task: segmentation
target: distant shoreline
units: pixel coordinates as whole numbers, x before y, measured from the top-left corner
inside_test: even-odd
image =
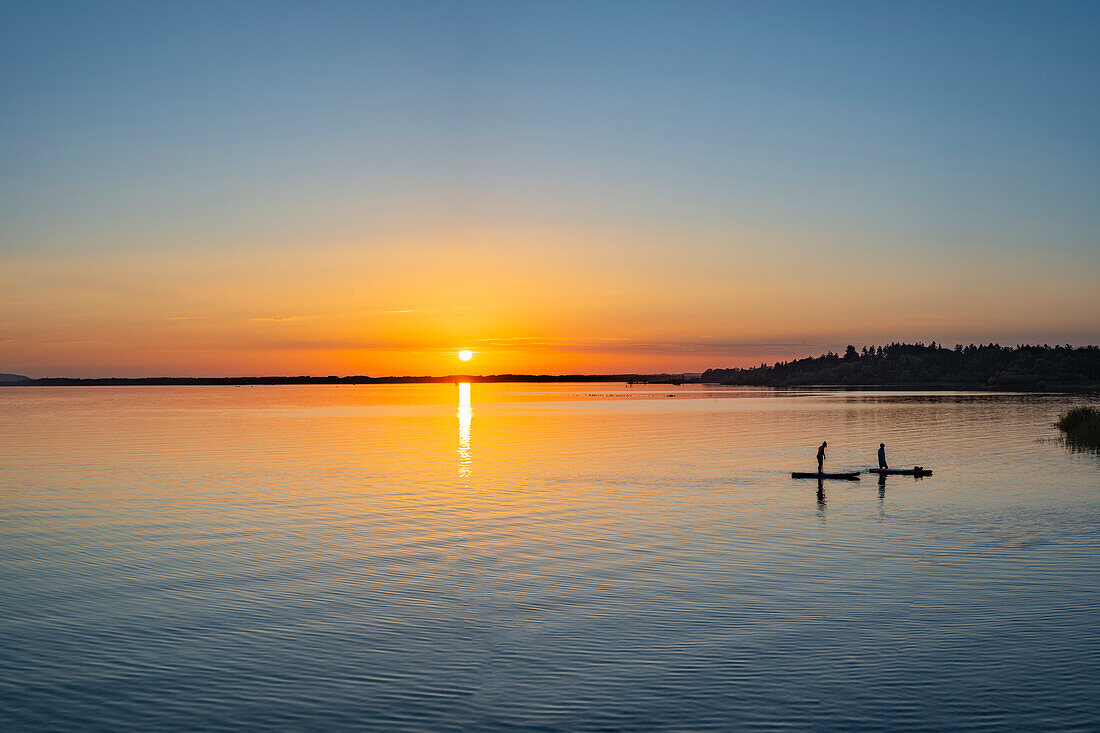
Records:
[[[1079,347],[1042,345],[1003,347],[997,344],[945,347],[932,342],[929,346],[919,342],[914,344],[898,343],[860,349],[850,344],[843,354],[830,352],[824,355],[748,368],[709,369],[700,376],[701,381],[725,384],[782,387],[824,386],[864,388],[870,386],[903,385],[910,388],[929,387],[963,389],[1002,389],[1012,391],[1086,391],[1100,388],[1100,346]]]
[[[1072,392],[1100,390],[1100,346],[1042,346],[1003,347],[996,344],[948,348],[933,343],[929,345],[898,343],[858,350],[850,344],[843,355],[835,353],[749,368],[709,369],[700,373],[640,373],[541,375],[522,374],[421,376],[320,376],[83,378],[61,377],[31,378],[17,374],[0,374],[0,386],[235,386],[256,385],[480,383],[566,383],[693,384],[810,389],[957,390]]]
[[[1017,385],[964,384],[956,383],[902,384],[828,384],[772,385],[732,384],[692,377],[686,378],[661,375],[491,375],[484,376],[463,375],[444,376],[374,377],[353,376],[343,377],[230,377],[218,378],[196,377],[96,378],[31,378],[15,381],[0,381],[0,387],[73,386],[272,386],[331,385],[381,385],[470,383],[531,384],[554,383],[624,383],[636,385],[662,385],[666,386],[697,385],[701,386],[759,388],[781,391],[861,391],[1008,392],[1100,392],[1100,382],[1085,384],[1055,384],[1040,388]]]
[[[504,374],[500,375],[395,376],[383,377],[356,376],[228,377],[154,377],[132,378],[75,378],[63,377],[29,378],[18,380],[0,381],[0,387],[39,386],[214,386],[376,384],[422,384],[468,382],[487,383],[505,383],[624,382],[638,384],[673,384],[698,383],[698,377],[672,374],[544,375]]]

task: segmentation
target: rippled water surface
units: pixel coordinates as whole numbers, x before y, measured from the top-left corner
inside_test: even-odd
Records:
[[[0,730],[455,730],[944,729],[1097,729],[1100,717],[1100,456],[1063,449],[1051,422],[1080,397],[946,393],[790,392],[666,386],[449,384],[392,386],[0,388]],[[816,445],[830,441],[829,468],[866,468],[883,440],[893,464],[933,468],[933,477],[824,483],[790,479],[791,470],[814,470]]]

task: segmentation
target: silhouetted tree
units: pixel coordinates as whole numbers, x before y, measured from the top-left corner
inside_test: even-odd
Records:
[[[928,345],[895,343],[858,350],[849,344],[842,358],[831,350],[824,355],[746,369],[710,369],[702,375],[702,381],[732,384],[782,386],[813,385],[908,385],[985,386],[1035,388],[1089,386],[1100,382],[1100,347],[1032,346],[1003,347],[997,344],[961,346],[947,349],[934,342]]]

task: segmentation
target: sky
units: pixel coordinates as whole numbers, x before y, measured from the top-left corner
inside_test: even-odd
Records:
[[[3,2],[0,8],[0,371],[36,376],[435,375],[457,373],[694,372],[898,341],[1087,344],[1100,340],[1100,3],[309,2]],[[467,365],[455,359],[460,348],[476,353]]]

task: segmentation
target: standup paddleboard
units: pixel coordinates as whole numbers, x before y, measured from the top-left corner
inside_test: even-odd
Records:
[[[828,473],[804,472],[792,472],[792,478],[806,478],[829,479],[835,479],[858,480],[859,470],[852,472]]]

